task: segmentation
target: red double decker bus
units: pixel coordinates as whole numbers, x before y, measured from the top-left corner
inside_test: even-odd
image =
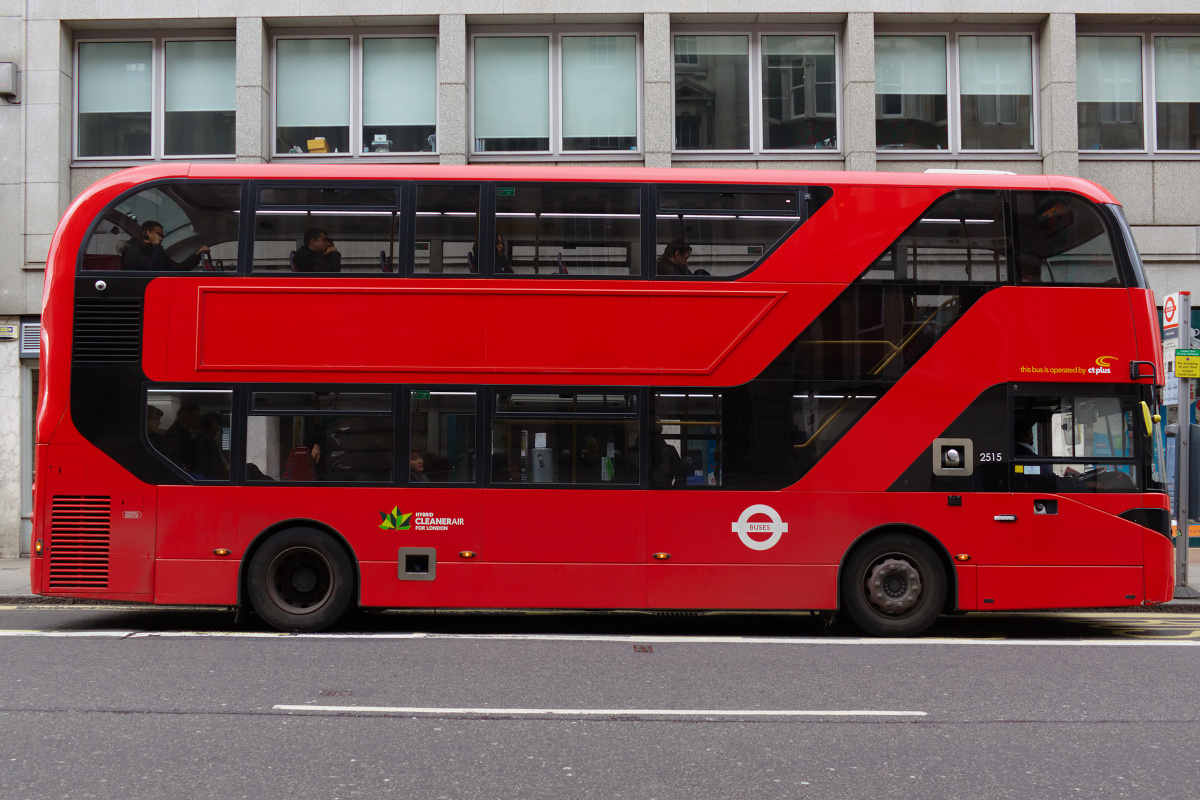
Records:
[[[1155,305],[1123,214],[1112,195],[1081,179],[990,174],[880,174],[497,167],[170,165],[132,169],[104,179],[78,197],[61,220],[49,256],[43,317],[43,385],[38,419],[33,592],[45,595],[247,607],[281,630],[321,630],[355,607],[468,608],[838,610],[869,635],[918,634],[946,611],[1161,604],[1173,594],[1172,544],[1155,420],[1162,367]]]

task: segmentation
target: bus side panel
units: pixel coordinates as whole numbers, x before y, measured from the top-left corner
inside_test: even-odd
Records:
[[[1173,599],[1176,581],[1175,568],[1175,549],[1172,541],[1159,533],[1143,529],[1145,602],[1149,604],[1163,603]]]
[[[953,190],[948,186],[855,186],[835,186],[832,199],[824,204],[795,234],[783,242],[765,263],[741,280],[749,282],[794,281],[799,273],[805,281],[845,284],[852,282],[906,229],[938,198]]]
[[[1139,566],[1128,567],[1066,566],[979,566],[978,571],[979,610],[998,610],[1061,608],[1098,608],[1140,605],[1143,599],[1143,568]]]
[[[1124,383],[1129,381],[1129,363],[1141,357],[1134,331],[1135,311],[1140,318],[1146,311],[1131,308],[1128,292],[1100,287],[1077,287],[1070,289],[1069,300],[1064,300],[1064,289],[1048,286],[1008,287],[1019,293],[1019,301],[1015,303],[1015,339],[1017,343],[1017,362],[1001,365],[1009,370],[1009,375],[998,374],[997,378],[1008,377],[1012,380]],[[1104,320],[1104,325],[1091,325],[1077,316],[1086,308],[1089,319]],[[1085,334],[1071,335],[1085,330]]]
[[[643,608],[645,601],[645,566],[616,564],[512,564],[437,562],[434,580],[399,580],[397,560],[381,562],[362,562],[360,566],[362,578],[361,605],[371,607],[427,608],[446,607],[483,608],[553,608],[608,609]]]
[[[647,606],[651,608],[722,609],[766,609],[803,610],[834,609],[837,605],[836,577],[838,564],[811,565],[679,564],[664,563],[649,565],[652,578],[649,582]]]
[[[155,524],[155,489],[136,480],[105,455],[88,445],[54,445],[45,448],[44,486],[39,486],[39,493],[45,491],[43,581],[41,585],[45,594],[150,601],[153,584]]]
[[[214,559],[214,549],[223,548],[231,550],[230,560],[236,561],[246,543],[238,540],[239,509],[247,503],[235,494],[238,490],[227,486],[184,486],[159,486],[159,521],[157,539],[157,554],[160,559]],[[254,506],[267,499],[265,490],[260,490]],[[256,490],[242,490],[244,496]]]
[[[599,490],[522,488],[484,490],[485,529],[480,550],[484,560],[490,563],[578,563],[639,564],[646,560],[646,492],[638,490]]]
[[[238,562],[229,557],[224,560],[195,560],[161,559],[156,560],[154,603],[162,604],[237,605],[237,592]]]
[[[977,594],[977,568],[973,565],[955,563],[955,570],[957,581],[957,595],[953,607],[961,611],[970,611],[978,609]]]
[[[1143,562],[1143,535],[1147,528],[1116,516],[1133,502],[1140,502],[1140,496],[1135,494],[1097,496],[1097,501],[1106,504],[1120,503],[1117,511],[1098,509],[1071,495],[1048,493],[1025,492],[1021,493],[979,493],[969,498],[976,510],[978,538],[973,560],[980,566],[1141,566]],[[1044,513],[1047,500],[1054,503],[1051,513]]]
[[[641,291],[587,290],[581,287],[543,289],[524,287],[516,290],[511,281],[505,281],[503,289],[495,287],[486,299],[486,357],[489,370],[527,373],[562,372],[645,372],[648,365],[648,297]],[[697,341],[697,350],[708,352],[729,339],[721,338],[715,345]]]
[[[909,525],[934,535],[949,553],[972,552],[973,535],[966,505],[951,506],[946,493],[766,492],[715,492],[683,490],[651,492],[650,502],[649,551],[669,553],[669,564],[774,564],[839,565],[848,549],[864,533],[889,525]],[[765,528],[747,531],[748,545],[738,531],[742,523],[775,524],[763,507],[771,508],[785,527],[774,544],[764,547],[773,534]],[[857,474],[843,476],[846,486],[855,484]]]
[[[1129,289],[1130,301],[1134,314],[1134,323],[1138,349],[1138,360],[1154,362],[1157,382],[1162,382],[1165,377],[1161,336],[1158,321],[1158,314],[1153,291],[1146,289]]]

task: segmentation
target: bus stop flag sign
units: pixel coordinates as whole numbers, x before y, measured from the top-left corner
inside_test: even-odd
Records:
[[[1179,319],[1180,319],[1178,298],[1177,294],[1173,294],[1166,297],[1163,304],[1163,331],[1162,335],[1164,340],[1176,339],[1179,334]]]
[[[1175,376],[1178,378],[1200,378],[1200,349],[1177,349],[1175,352]]]

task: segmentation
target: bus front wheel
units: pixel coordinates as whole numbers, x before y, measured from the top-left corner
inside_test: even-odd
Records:
[[[253,554],[248,569],[248,596],[255,611],[271,626],[285,631],[317,631],[328,627],[340,619],[350,606],[353,596],[353,566],[345,550],[327,534],[305,528],[293,528],[273,535]]]
[[[842,580],[842,607],[856,627],[866,634],[874,636],[911,636],[923,632],[934,622],[943,609],[947,590],[947,581],[939,560],[930,546],[917,537],[902,533],[890,533],[872,538],[854,551],[846,562]]]

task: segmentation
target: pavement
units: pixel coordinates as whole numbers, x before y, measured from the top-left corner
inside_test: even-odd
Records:
[[[18,558],[0,559],[0,602],[11,602],[26,603],[43,601],[48,602],[63,602],[55,598],[42,598],[31,593],[30,572],[30,558]],[[1179,598],[1168,602],[1164,606],[1173,606],[1179,610],[1200,611],[1200,547],[1190,547],[1189,552],[1189,563],[1188,578],[1193,597],[1187,598]],[[1140,607],[1132,607],[1128,610],[1136,610]]]

